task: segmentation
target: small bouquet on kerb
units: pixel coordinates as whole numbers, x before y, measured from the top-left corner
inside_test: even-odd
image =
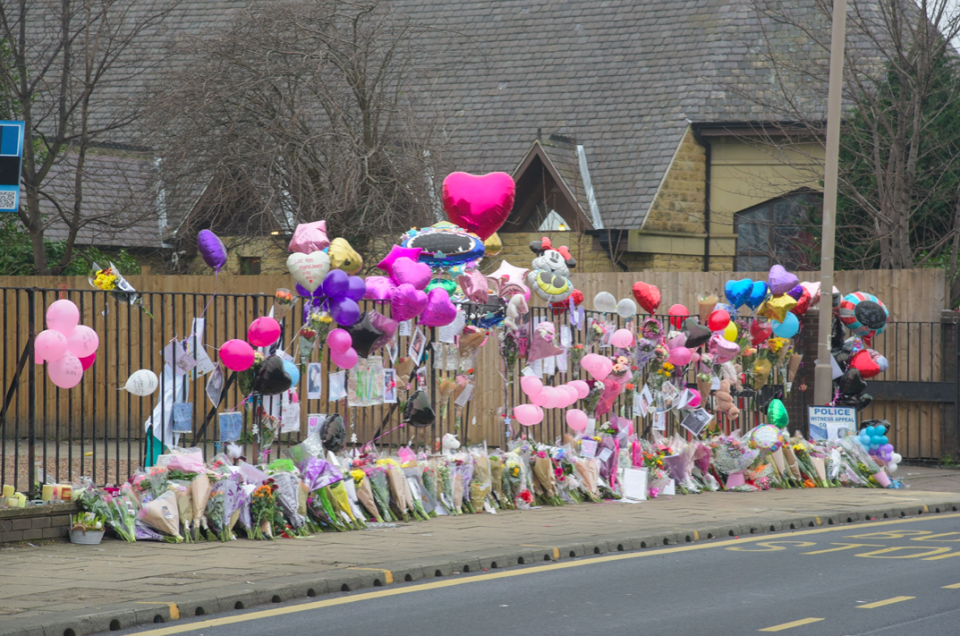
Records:
[[[141,296],[124,277],[116,266],[111,261],[108,268],[102,268],[94,261],[88,275],[88,282],[97,289],[108,292],[119,301],[138,307],[152,320],[153,315],[144,308]]]

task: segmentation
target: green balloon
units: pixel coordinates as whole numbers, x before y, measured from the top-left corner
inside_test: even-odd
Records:
[[[432,289],[441,288],[448,293],[448,295],[452,297],[456,290],[457,286],[456,282],[452,280],[433,278],[426,288],[426,292],[429,293]]]
[[[781,429],[785,429],[789,422],[789,415],[782,401],[778,399],[773,399],[770,403],[767,410],[767,418],[769,423]]]

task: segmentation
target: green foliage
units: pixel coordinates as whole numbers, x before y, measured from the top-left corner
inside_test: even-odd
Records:
[[[887,122],[894,122],[892,129],[874,120],[872,112],[866,108],[857,108],[844,120],[839,159],[843,177],[837,205],[836,269],[871,269],[892,265],[882,263],[876,213],[857,201],[855,194],[871,203],[878,210],[881,197],[893,193],[889,183],[882,192],[877,182],[875,155],[885,169],[889,166],[891,156],[900,161],[900,168],[893,168],[893,174],[901,174],[906,157],[898,155],[893,136],[899,133],[908,141],[914,136],[915,124],[901,106],[911,100],[910,87],[901,85],[901,79],[893,69],[889,69],[884,83],[876,92],[880,99],[874,106],[876,111],[885,113]],[[932,85],[925,88],[919,121],[919,149],[915,184],[910,193],[909,238],[914,260],[920,260],[932,252],[932,257],[922,265],[929,267],[947,267],[952,242],[937,243],[954,230],[955,209],[960,188],[960,92],[960,75],[956,60],[946,57],[935,63]],[[811,217],[811,229],[819,246],[820,222],[819,213]]]
[[[0,244],[3,248],[0,252],[0,276],[27,276],[35,274],[32,240],[30,236],[14,214],[2,214],[0,218]],[[104,268],[111,260],[125,276],[139,274],[141,270],[135,258],[124,249],[108,254],[95,247],[90,247],[82,249],[74,249],[73,256],[66,267],[60,274],[66,276],[84,276],[88,274],[91,264],[95,261]],[[63,257],[66,247],[66,241],[53,241],[45,239],[44,244],[47,262],[51,264],[59,263]]]

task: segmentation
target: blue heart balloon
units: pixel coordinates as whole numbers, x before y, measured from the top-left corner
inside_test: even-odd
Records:
[[[747,277],[747,279],[727,281],[724,288],[724,294],[730,304],[737,308],[745,304],[750,294],[753,287],[753,281]]]
[[[736,308],[733,305],[725,303],[717,303],[714,310],[722,310],[727,311],[731,318],[735,318],[737,314]]]
[[[754,311],[765,301],[769,294],[769,289],[767,283],[763,281],[757,281],[752,284],[752,287],[748,297],[745,302],[750,309]]]

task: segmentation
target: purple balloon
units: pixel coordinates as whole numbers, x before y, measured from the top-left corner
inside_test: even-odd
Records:
[[[786,293],[795,300],[799,301],[803,294],[804,288],[799,284]]]
[[[341,270],[335,269],[327,274],[322,284],[323,294],[331,299],[340,298],[346,295],[349,288],[349,276]]]
[[[336,323],[342,326],[353,326],[359,319],[360,313],[360,309],[357,303],[353,299],[340,297],[342,298],[334,298],[330,300],[330,312],[333,319]]]
[[[345,296],[355,301],[361,301],[366,293],[366,285],[363,279],[357,276],[348,276],[348,288]]]
[[[365,281],[365,298],[369,300],[382,301],[386,301],[391,299],[392,290],[396,287],[391,278],[384,276],[368,276]]]
[[[227,263],[227,251],[221,239],[215,235],[212,231],[206,229],[199,231],[198,240],[198,248],[205,263],[210,267],[216,270],[220,269]]]

